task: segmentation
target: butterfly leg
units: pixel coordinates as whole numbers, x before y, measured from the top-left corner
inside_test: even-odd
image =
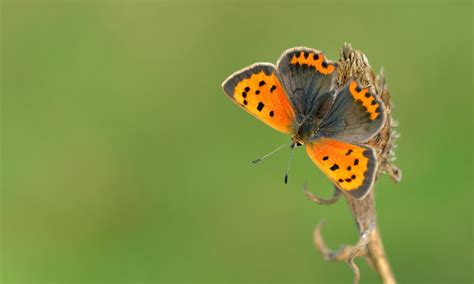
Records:
[[[330,205],[336,203],[339,199],[341,195],[341,191],[337,188],[335,186],[334,191],[334,192],[332,197],[328,199],[321,198],[317,196],[308,190],[308,186],[306,182],[305,181],[303,192],[304,190],[305,195],[312,201],[318,204],[323,205]]]

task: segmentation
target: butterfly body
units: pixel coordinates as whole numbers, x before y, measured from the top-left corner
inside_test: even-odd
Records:
[[[339,189],[352,196],[360,199],[366,196],[374,183],[376,167],[376,157],[374,149],[364,143],[380,131],[385,119],[385,114],[382,102],[366,88],[362,87],[357,81],[351,80],[341,87],[336,87],[337,64],[326,59],[322,52],[304,47],[288,49],[280,57],[276,65],[269,63],[257,63],[234,73],[223,82],[223,90],[233,102],[260,120],[278,131],[292,135],[292,147],[305,144],[308,155],[313,161]]]

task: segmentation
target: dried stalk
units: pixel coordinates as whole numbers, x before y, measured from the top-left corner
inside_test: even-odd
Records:
[[[375,199],[375,187],[365,199],[357,200],[345,195],[347,202],[357,226],[359,233],[359,240],[355,246],[343,246],[335,252],[327,248],[321,234],[322,222],[316,227],[314,234],[314,241],[316,246],[326,260],[331,261],[346,261],[354,273],[354,283],[359,283],[360,273],[354,259],[359,256],[364,256],[371,267],[377,272],[384,283],[388,284],[397,283],[387,259],[376,220]],[[386,87],[383,71],[376,77],[371,69],[366,57],[362,52],[353,49],[350,44],[345,43],[341,51],[341,58],[339,62],[338,85],[343,85],[350,79],[357,79],[363,84],[369,87],[371,91],[379,96],[385,105],[388,118],[380,133],[366,143],[376,149],[378,158],[377,177],[382,173],[387,173],[395,182],[399,182],[401,178],[401,171],[391,163],[395,160],[394,150],[394,140],[398,135],[394,130],[395,124],[391,115],[392,106],[389,93]],[[319,204],[328,205],[335,203],[341,195],[340,191],[336,188],[333,197],[329,199],[323,199],[309,192],[305,184],[305,194],[313,201]]]

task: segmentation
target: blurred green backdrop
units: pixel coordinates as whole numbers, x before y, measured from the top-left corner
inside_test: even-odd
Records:
[[[1,283],[350,283],[353,273],[343,264],[325,262],[312,245],[312,230],[321,219],[328,220],[324,233],[331,248],[358,240],[355,227],[344,202],[327,208],[310,203],[300,190],[307,179],[313,192],[329,197],[332,186],[301,149],[296,154],[288,186],[282,180],[289,152],[284,151],[256,167],[249,162],[290,139],[265,126],[232,104],[224,95],[219,85],[233,71],[257,61],[274,62],[285,48],[302,45],[324,50],[329,58],[337,61],[342,42],[351,42],[355,48],[363,50],[376,70],[384,66],[396,108],[394,114],[399,122],[398,165],[403,171],[403,181],[396,186],[384,175],[377,184],[378,216],[389,260],[400,283],[472,283],[472,207],[473,171],[472,2],[354,2],[347,1],[287,2],[249,1],[245,2],[99,1],[3,1],[1,19],[1,120],[2,124],[1,245]],[[378,278],[361,259],[362,283],[378,283]]]

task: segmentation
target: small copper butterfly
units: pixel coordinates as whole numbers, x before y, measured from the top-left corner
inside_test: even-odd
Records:
[[[283,133],[292,134],[291,148],[304,145],[309,156],[338,189],[358,199],[364,198],[373,186],[377,166],[375,149],[365,143],[380,131],[384,123],[386,115],[383,104],[377,96],[364,87],[356,80],[350,80],[340,88],[336,87],[338,63],[327,60],[323,53],[314,49],[301,47],[285,50],[278,60],[276,65],[269,63],[257,63],[234,73],[223,82],[222,87],[227,96],[239,106],[269,126]]]

